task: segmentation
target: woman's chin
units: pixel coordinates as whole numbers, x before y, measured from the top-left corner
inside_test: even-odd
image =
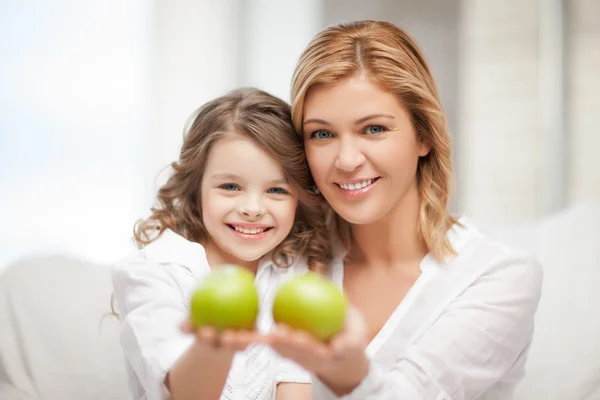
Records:
[[[339,216],[347,222],[353,225],[367,225],[375,222],[381,219],[382,216],[375,213],[374,210],[364,210],[361,208],[354,207],[350,209],[346,208],[339,211],[336,210]]]

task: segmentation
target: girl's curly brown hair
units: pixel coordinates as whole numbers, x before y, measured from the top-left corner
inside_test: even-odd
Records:
[[[207,103],[193,113],[187,122],[179,160],[171,164],[173,173],[157,195],[157,204],[152,208],[150,217],[135,223],[134,236],[139,248],[143,247],[159,237],[168,228],[191,241],[202,243],[209,238],[203,223],[200,193],[202,179],[209,153],[217,141],[225,136],[235,134],[248,137],[279,162],[289,183],[298,197],[298,205],[294,224],[289,236],[273,250],[273,260],[279,267],[287,267],[298,257],[304,257],[312,270],[323,271],[333,256],[324,224],[323,199],[309,190],[314,184],[307,165],[302,139],[297,135],[292,124],[290,106],[283,101],[262,91],[250,88],[236,90]]]

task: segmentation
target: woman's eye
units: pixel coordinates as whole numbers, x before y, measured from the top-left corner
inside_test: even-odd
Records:
[[[380,134],[385,131],[385,127],[377,125],[370,125],[372,126],[367,126],[364,130],[365,133],[368,134],[372,135],[376,135]]]
[[[220,189],[223,189],[229,191],[239,191],[240,189],[238,185],[231,183],[227,183],[219,186]]]
[[[318,131],[314,131],[310,136],[311,138],[320,139],[327,139],[331,138],[331,133],[325,130],[316,130]]]
[[[281,195],[285,194],[289,194],[289,192],[282,188],[276,187],[268,190],[268,193],[272,194]]]

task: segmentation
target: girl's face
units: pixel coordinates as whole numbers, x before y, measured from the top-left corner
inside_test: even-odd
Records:
[[[412,199],[418,199],[416,174],[419,157],[427,155],[430,149],[417,139],[409,112],[396,96],[386,91],[363,76],[355,76],[334,84],[318,86],[310,89],[306,97],[304,108],[303,134],[308,162],[315,182],[326,200],[343,219],[354,224],[367,224],[378,221],[396,209],[409,192]]]
[[[203,222],[210,237],[207,247],[217,253],[215,258],[224,263],[234,263],[243,265],[257,260],[272,250],[285,239],[290,232],[294,223],[297,200],[285,178],[281,166],[268,154],[249,139],[239,135],[230,135],[218,141],[210,151],[202,181],[201,198]]]

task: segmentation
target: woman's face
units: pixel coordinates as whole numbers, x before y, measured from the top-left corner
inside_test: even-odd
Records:
[[[316,184],[327,201],[342,218],[353,224],[366,224],[378,221],[400,206],[407,197],[418,199],[416,175],[418,158],[428,154],[430,148],[417,140],[409,112],[396,96],[386,91],[364,76],[355,76],[334,84],[318,86],[310,89],[306,97],[304,108],[303,134],[308,162]]]

